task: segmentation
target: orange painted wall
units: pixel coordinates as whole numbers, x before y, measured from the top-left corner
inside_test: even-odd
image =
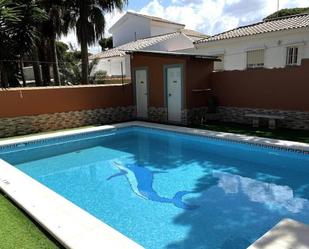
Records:
[[[149,106],[158,107],[165,107],[164,83],[164,65],[168,65],[179,64],[183,65],[184,69],[186,66],[186,60],[184,57],[180,57],[172,56],[174,57],[146,54],[148,55],[138,54],[134,54],[131,58],[131,66],[133,69],[144,68],[148,68],[148,75],[149,83],[148,81],[149,93],[148,98]]]
[[[112,107],[133,105],[133,97],[132,84],[128,84],[123,86],[119,85],[115,86],[85,86],[63,87],[33,88],[24,88],[4,90],[0,90],[0,117],[9,117],[26,116],[42,114],[47,114],[59,112],[65,112],[92,109],[96,109]]]
[[[220,105],[225,106],[272,109],[309,111],[309,59],[303,61],[302,66],[278,69],[261,69],[241,71],[229,71],[212,73],[212,62],[198,59],[193,60],[185,57],[170,56],[134,55],[131,67],[136,68],[147,66],[149,70],[150,88],[149,105],[156,107],[164,107],[165,103],[164,88],[164,70],[163,65],[180,64],[184,65],[185,93],[185,108],[190,108],[207,105],[208,92],[195,93],[191,90],[212,87]],[[134,105],[132,84],[122,85],[61,87],[6,89],[0,90],[0,118],[9,117],[25,116],[92,109]]]
[[[164,82],[164,66],[179,64],[183,66],[184,72],[184,102],[185,108],[190,108],[204,106],[207,104],[206,93],[194,93],[192,89],[204,89],[208,87],[210,83],[210,76],[213,69],[213,62],[208,60],[191,58],[189,57],[164,55],[152,54],[154,55],[146,54],[136,54],[132,57],[131,64],[133,69],[144,68],[148,68],[149,88],[149,105],[155,107],[165,107]]]
[[[191,108],[207,106],[208,97],[210,93],[207,91],[195,91],[201,89],[205,90],[210,88],[211,84],[211,75],[213,71],[213,61],[202,59],[189,59],[187,63],[186,86],[186,90],[187,108]]]
[[[224,106],[241,107],[256,108],[275,109],[288,110],[309,111],[309,59],[303,61],[301,66],[281,68],[282,69],[261,69],[241,71],[229,71],[213,73],[211,79],[214,92],[218,99],[220,105]]]

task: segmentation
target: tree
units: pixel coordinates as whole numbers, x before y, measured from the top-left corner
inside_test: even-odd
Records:
[[[33,0],[19,0],[15,1],[5,0],[0,0],[0,56],[1,60],[0,64],[1,76],[0,80],[3,87],[12,86],[18,86],[19,82],[18,79],[23,76],[22,64],[22,60],[25,55],[31,54],[36,42],[40,38],[37,29],[38,24],[46,20],[46,14],[37,6]]]
[[[103,38],[99,40],[99,45],[101,46],[102,50],[102,51],[106,51],[105,50],[113,48],[113,38],[111,37],[107,37],[109,38]]]
[[[270,15],[263,19],[264,21],[276,18],[289,16],[298,14],[309,13],[309,8],[292,8],[288,9],[282,9]]]
[[[81,46],[82,62],[82,84],[88,84],[88,72],[89,68],[88,51],[88,46],[92,45],[101,38],[104,32],[105,28],[105,23],[104,12],[111,12],[115,9],[123,10],[123,5],[127,3],[127,0],[80,0],[76,1],[72,0],[67,0],[69,1],[65,1],[67,10],[64,16],[64,23],[65,21],[64,29],[66,33],[73,28],[76,30],[76,34],[78,42]]]
[[[42,41],[41,45],[43,49],[49,50],[51,59],[52,66],[53,70],[54,82],[55,85],[60,85],[60,78],[58,61],[56,49],[56,38],[62,34],[62,14],[63,0],[41,0],[39,1],[41,9],[44,9],[48,16],[48,19],[42,23],[40,27],[40,31],[42,34]],[[49,74],[50,73],[45,71],[49,70],[49,66],[50,65],[46,64],[41,66],[44,68],[45,73]],[[45,53],[41,53],[41,57],[43,57],[45,61],[48,61],[47,57],[49,56]]]
[[[0,0],[0,60],[1,58],[0,65],[0,79],[1,87],[7,87],[7,86],[11,72],[7,71],[12,67],[12,63],[6,60],[11,59],[12,49],[8,50],[10,47],[10,37],[13,33],[12,26],[20,21],[20,15],[18,9],[15,7],[10,6],[10,1],[6,0]]]
[[[78,85],[82,80],[82,70],[81,64],[71,63],[68,65],[67,63],[62,72],[64,77],[65,83],[65,84],[69,84]],[[89,67],[87,78],[90,79],[88,83],[93,84],[95,81],[95,77],[92,77],[91,75],[93,70],[97,63],[97,60],[94,60],[90,62]]]

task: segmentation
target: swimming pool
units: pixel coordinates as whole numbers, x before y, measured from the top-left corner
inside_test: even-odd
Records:
[[[146,248],[230,248],[245,248],[262,235],[282,219],[288,217],[309,224],[309,158],[308,154],[287,151],[167,131],[136,126],[35,142],[16,146],[4,147],[0,150],[0,157],[69,200]]]

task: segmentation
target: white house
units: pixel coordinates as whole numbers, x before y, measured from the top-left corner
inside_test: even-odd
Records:
[[[261,67],[268,68],[278,68],[287,66],[300,65],[302,58],[309,58],[309,14],[302,14],[293,16],[273,19],[268,21],[264,21],[250,25],[241,27],[212,36],[195,42],[195,49],[185,50],[193,53],[217,56],[223,61],[215,63],[215,70],[243,70],[247,68],[257,68]]]
[[[129,55],[126,55],[125,51],[140,50],[163,51],[171,51],[194,48],[193,42],[207,37],[206,35],[192,30],[185,29],[185,25],[169,21],[161,18],[129,12],[122,16],[109,30],[113,37],[114,48],[91,56],[89,60],[98,59],[98,64],[94,67],[94,72],[101,70],[106,71],[108,76],[116,76],[125,75],[126,77],[130,77],[130,60]]]

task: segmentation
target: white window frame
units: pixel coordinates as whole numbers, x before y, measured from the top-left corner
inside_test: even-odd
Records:
[[[261,49],[247,50],[246,53],[246,68],[249,69],[260,68],[264,68],[265,64],[265,49],[263,48],[259,48]],[[259,51],[263,53],[263,62],[259,63],[253,63],[255,64],[251,63],[249,65],[249,57],[250,53],[257,52]]]
[[[289,66],[293,66],[298,65],[299,57],[300,53],[299,55],[300,50],[299,46],[288,46],[286,50],[286,65]]]

